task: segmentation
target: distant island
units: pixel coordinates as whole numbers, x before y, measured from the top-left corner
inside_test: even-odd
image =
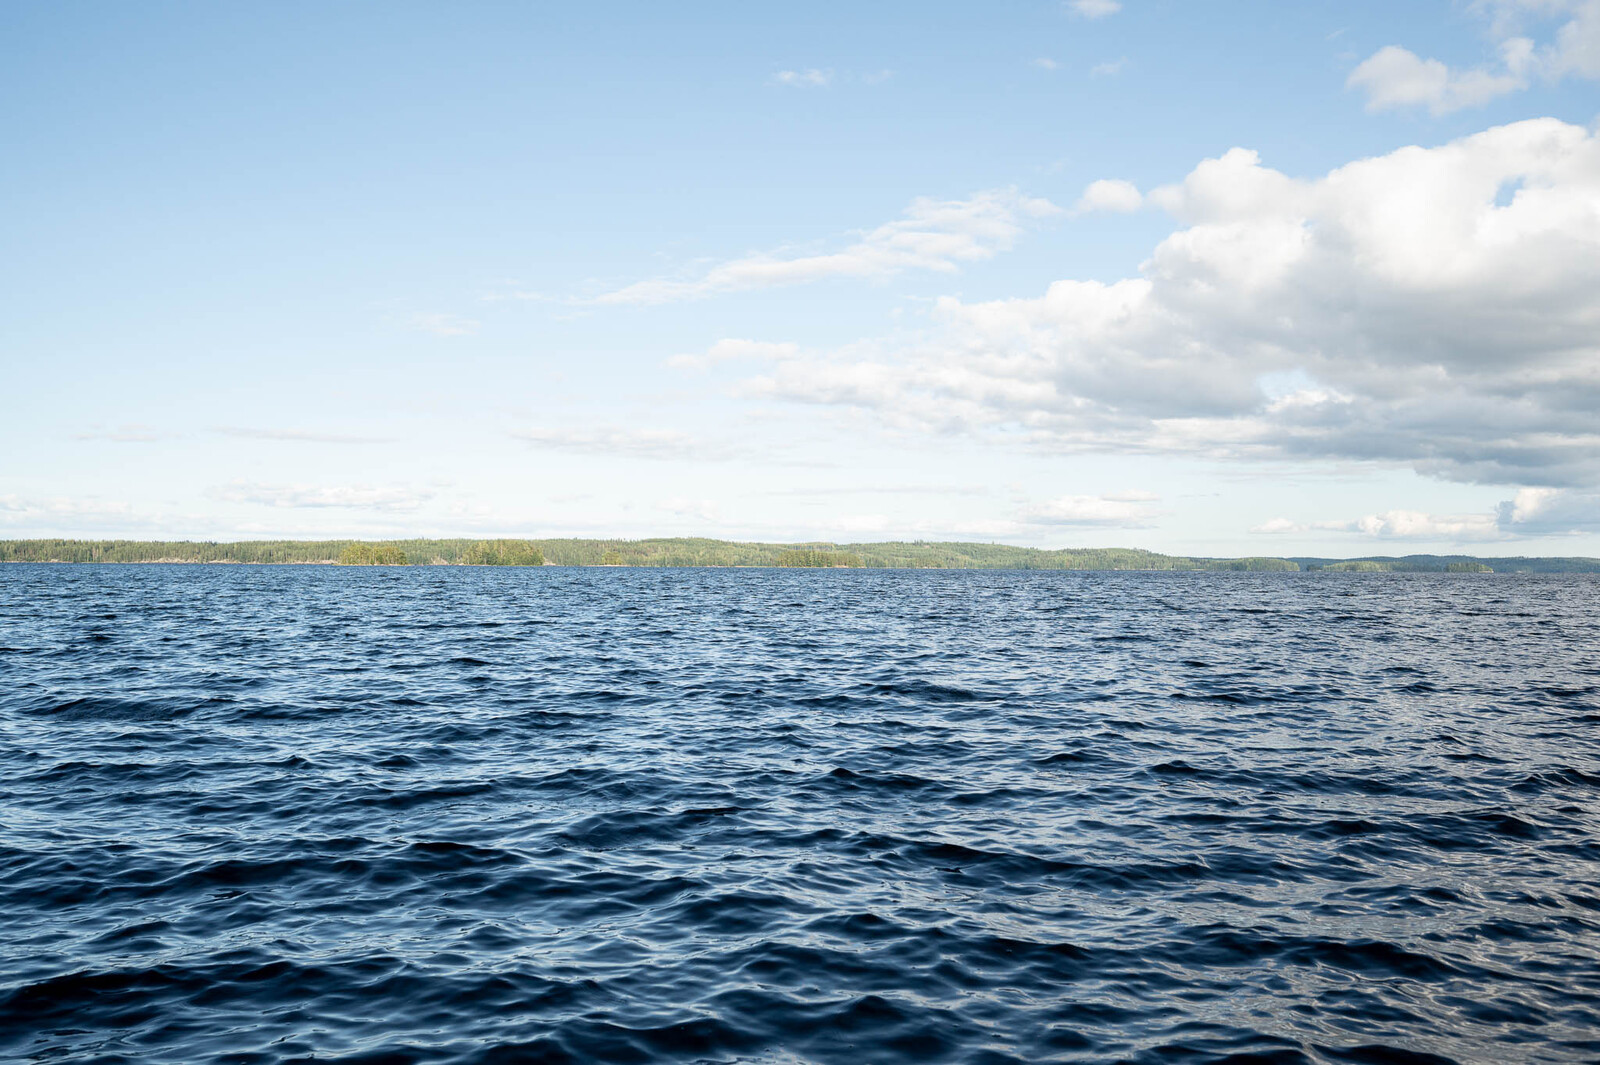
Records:
[[[408,565],[865,568],[1144,571],[1559,573],[1600,573],[1600,558],[1482,558],[1460,555],[1419,555],[1341,559],[1306,557],[1211,558],[1168,555],[1130,548],[1040,549],[995,544],[924,541],[838,544],[819,542],[782,544],[734,542],[700,538],[633,539],[455,539],[202,542],[56,539],[0,540],[0,562],[71,563],[190,563]]]

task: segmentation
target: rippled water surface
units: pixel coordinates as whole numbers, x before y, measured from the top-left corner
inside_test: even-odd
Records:
[[[132,566],[8,566],[0,575],[0,1060],[243,1062],[766,1061],[1495,1062],[1600,1061],[1600,582],[1586,577]]]

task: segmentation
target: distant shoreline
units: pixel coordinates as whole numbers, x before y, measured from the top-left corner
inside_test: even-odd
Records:
[[[989,543],[913,541],[838,544],[825,542],[781,543],[738,542],[699,538],[607,539],[461,539],[366,541],[165,541],[34,539],[0,540],[0,562],[55,564],[207,564],[402,566],[634,567],[673,568],[944,569],[1164,572],[1301,572],[1600,573],[1600,559],[1447,555],[1365,556],[1353,558],[1325,558],[1304,556],[1219,558],[1162,554],[1135,548],[1029,548]]]

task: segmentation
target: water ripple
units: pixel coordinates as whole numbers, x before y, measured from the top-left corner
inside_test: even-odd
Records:
[[[1596,578],[1418,575],[414,569],[10,565],[0,574],[0,1057],[37,1062],[986,1062],[1482,1063],[1600,1061],[1600,643],[1592,639]]]

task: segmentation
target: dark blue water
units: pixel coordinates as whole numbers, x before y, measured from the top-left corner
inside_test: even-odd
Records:
[[[978,1062],[1560,1062],[1600,1060],[1600,581],[1585,577],[434,569],[4,566],[0,581],[0,1060],[77,1062],[948,1061]]]

